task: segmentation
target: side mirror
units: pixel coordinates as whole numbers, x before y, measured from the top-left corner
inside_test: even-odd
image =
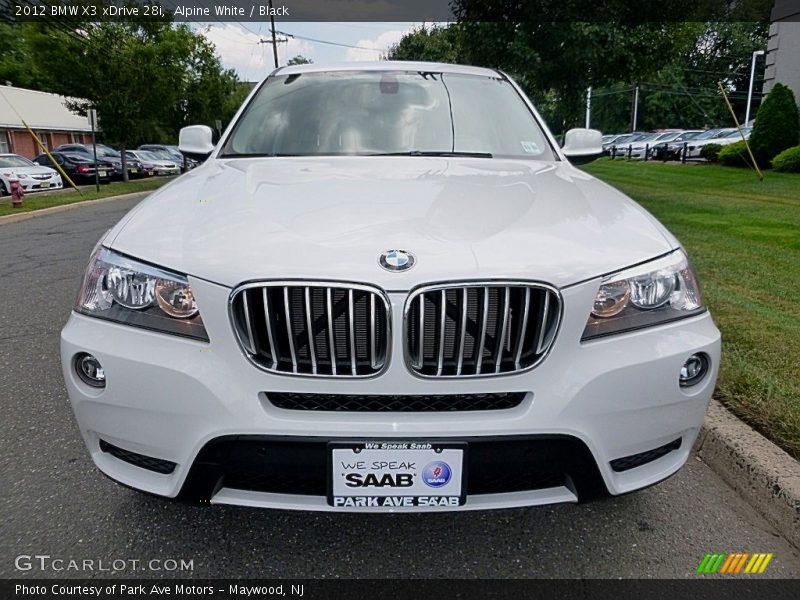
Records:
[[[565,142],[562,148],[563,153],[574,164],[582,164],[590,162],[603,154],[602,139],[602,134],[599,130],[580,128],[568,130],[565,137]]]
[[[204,125],[194,125],[181,128],[179,135],[179,148],[181,152],[191,157],[196,157],[202,160],[208,157],[214,149],[212,128]]]

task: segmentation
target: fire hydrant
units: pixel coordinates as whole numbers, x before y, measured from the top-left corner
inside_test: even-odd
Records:
[[[10,189],[12,204],[13,208],[20,208],[22,205],[24,194],[24,189],[19,180],[14,179],[10,181]]]

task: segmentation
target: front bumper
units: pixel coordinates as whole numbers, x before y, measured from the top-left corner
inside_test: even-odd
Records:
[[[221,440],[262,441],[310,441],[395,439],[464,441],[565,438],[584,448],[605,489],[612,494],[626,493],[658,482],[674,473],[685,463],[704,417],[714,387],[720,356],[720,335],[708,313],[661,326],[582,343],[580,339],[599,280],[561,289],[565,317],[549,356],[532,371],[497,377],[440,380],[416,378],[403,363],[403,340],[396,333],[392,341],[392,365],[379,377],[358,380],[298,377],[264,372],[253,367],[241,352],[227,317],[228,288],[190,278],[211,342],[204,343],[119,325],[73,313],[62,333],[62,362],[68,393],[82,435],[97,467],[117,481],[145,491],[175,498],[184,488],[193,465]],[[513,408],[493,411],[405,413],[325,412],[281,409],[269,402],[265,392],[414,395],[525,392],[525,400]],[[333,510],[322,495],[267,492],[225,486],[225,477],[208,486],[211,502],[282,508]],[[508,507],[574,501],[582,498],[581,485],[567,479],[563,485],[502,493],[471,495],[459,510]],[[77,352],[93,353],[106,369],[107,387],[101,391],[88,387],[75,376],[72,360]],[[679,388],[677,375],[686,358],[697,351],[709,354],[712,370],[701,382],[690,388]],[[174,470],[165,474],[142,468],[108,451],[108,444],[125,451],[174,463]],[[679,447],[634,468],[614,471],[610,462],[671,444],[680,439]],[[393,332],[401,332],[406,293],[390,293]]]
[[[62,181],[60,177],[54,177],[47,180],[41,180],[29,178],[20,181],[26,193],[51,190],[52,189],[61,189],[63,186]]]

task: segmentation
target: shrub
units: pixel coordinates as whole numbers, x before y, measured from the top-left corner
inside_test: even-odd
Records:
[[[746,167],[751,165],[751,160],[744,141],[740,141],[722,147],[718,154],[718,159],[721,164],[728,166]]]
[[[763,102],[758,110],[753,131],[750,140],[751,149],[759,164],[768,167],[772,159],[784,150],[797,145],[800,135],[800,117],[793,92],[785,85],[776,83]]]
[[[723,146],[716,144],[711,143],[703,146],[700,151],[700,157],[703,158],[709,162],[718,162],[718,156]]]
[[[772,160],[772,165],[775,171],[786,172],[800,173],[800,146],[796,146],[783,151]]]

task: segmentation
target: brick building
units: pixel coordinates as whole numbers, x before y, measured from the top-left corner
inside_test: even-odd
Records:
[[[33,129],[44,145],[51,149],[61,144],[70,143],[91,143],[91,129],[85,116],[78,115],[68,110],[64,104],[65,98],[59,95],[9,86],[1,86],[0,91],[0,153],[12,152],[32,159],[41,153],[39,147],[22,123],[22,118]]]

